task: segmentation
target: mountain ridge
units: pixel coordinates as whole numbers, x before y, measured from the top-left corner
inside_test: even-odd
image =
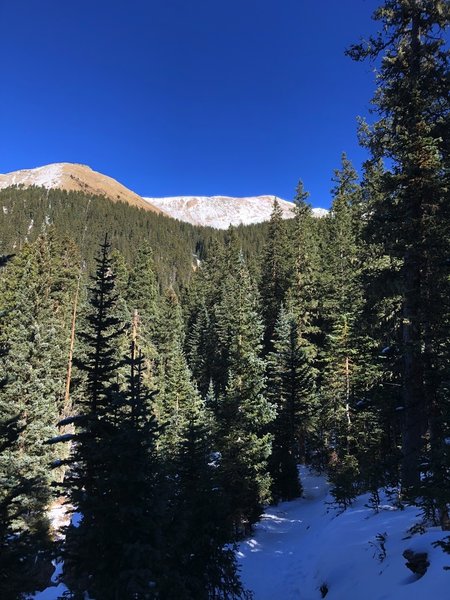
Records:
[[[247,225],[268,221],[272,212],[274,199],[278,201],[285,219],[293,217],[293,203],[282,199],[274,195],[235,197],[221,195],[211,196],[174,196],[158,198],[139,195],[111,177],[96,171],[85,164],[60,162],[29,169],[23,169],[0,175],[0,190],[12,186],[41,186],[48,189],[63,189],[69,191],[81,191],[88,194],[104,196],[114,202],[121,201],[140,208],[168,216],[193,225],[225,229],[232,225]],[[315,216],[321,217],[328,211],[316,208],[312,210]]]
[[[148,203],[140,196],[113,178],[96,171],[84,164],[64,162],[60,163],[54,163],[30,169],[23,169],[0,175],[0,190],[13,185],[28,187],[33,185],[40,186],[50,189],[63,189],[69,191],[81,191],[88,194],[104,196],[114,202],[121,201],[136,207],[162,214],[162,210]]]

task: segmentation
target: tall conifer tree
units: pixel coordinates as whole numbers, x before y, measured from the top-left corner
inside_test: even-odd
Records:
[[[318,314],[318,292],[317,288],[319,264],[318,246],[314,220],[311,207],[307,202],[309,193],[304,190],[302,180],[297,186],[293,210],[294,214],[293,243],[293,272],[292,285],[289,295],[289,300],[297,321],[299,338],[307,353],[309,358],[313,359],[317,354]]]
[[[375,159],[387,157],[393,166],[384,177],[384,201],[377,206],[370,218],[376,219],[384,213],[382,233],[387,253],[401,261],[401,268],[398,273],[402,315],[401,332],[401,378],[403,406],[402,479],[404,490],[418,489],[425,431],[429,422],[432,448],[444,451],[444,424],[448,418],[441,412],[447,394],[444,382],[447,362],[442,353],[442,341],[448,338],[447,300],[448,264],[448,230],[449,216],[448,187],[448,150],[449,98],[448,57],[442,32],[449,26],[450,6],[446,0],[386,0],[373,15],[382,25],[382,31],[368,42],[350,47],[348,54],[356,60],[381,58],[373,106],[379,118],[372,128],[362,125],[362,140],[371,150]],[[449,498],[439,500],[442,519],[448,523],[448,515],[445,506]],[[439,459],[430,469],[436,473],[440,472]],[[442,488],[449,489],[448,482],[441,481]],[[440,454],[439,450],[431,453],[435,457]]]
[[[80,412],[73,420],[77,425],[70,470],[63,485],[68,489],[71,504],[83,515],[78,527],[70,526],[66,534],[65,555],[65,576],[73,581],[70,586],[79,593],[89,591],[100,598],[105,597],[105,592],[114,572],[114,565],[108,564],[111,511],[110,496],[112,474],[116,459],[111,443],[114,437],[119,407],[119,391],[117,381],[117,371],[120,361],[116,345],[121,332],[118,318],[114,316],[116,300],[114,289],[114,280],[109,253],[110,245],[105,237],[97,263],[97,269],[90,292],[90,310],[87,316],[88,329],[81,334],[86,344],[86,356],[78,365],[86,374],[86,389],[80,403]]]
[[[315,445],[314,434],[314,416],[317,409],[313,378],[304,348],[299,339],[297,322],[293,314],[282,307],[274,332],[273,350],[268,356],[268,374],[267,393],[277,412],[275,419],[271,426],[273,433],[273,447],[269,463],[273,482],[273,499],[278,500],[290,500],[301,495],[302,490],[298,475],[297,464],[307,458],[311,459],[311,452]]]
[[[286,299],[287,292],[292,282],[292,272],[291,249],[289,243],[286,223],[283,219],[283,213],[277,200],[275,198],[269,225],[266,244],[262,261],[260,291],[261,295],[261,302],[265,328],[264,337],[264,349],[265,353],[271,350],[274,328],[282,304]]]
[[[218,448],[221,454],[220,467],[223,479],[223,485],[228,503],[229,516],[237,534],[247,531],[260,516],[263,505],[270,497],[270,477],[267,470],[267,462],[271,449],[271,438],[267,427],[274,417],[274,412],[265,395],[265,363],[260,357],[263,330],[258,308],[257,296],[246,267],[244,259],[240,256],[235,267],[235,273],[230,273],[223,283],[223,298],[217,309],[218,336],[223,350],[226,386],[217,403],[216,415],[218,431]]]

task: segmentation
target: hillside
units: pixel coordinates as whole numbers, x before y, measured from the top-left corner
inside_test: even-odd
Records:
[[[225,229],[231,225],[235,226],[242,224],[246,225],[260,223],[269,220],[275,198],[279,203],[283,212],[283,218],[287,219],[293,217],[292,210],[293,204],[275,196],[263,195],[265,196],[243,197],[213,196],[209,197],[201,196],[187,196],[156,198],[144,198],[150,203],[174,218],[200,226],[208,226],[220,229]]]
[[[67,191],[82,192],[87,195],[103,196],[115,202],[120,201],[145,210],[160,213],[165,211],[145,201],[137,194],[127,188],[114,179],[96,171],[86,165],[70,163],[55,163],[32,169],[24,169],[0,175],[0,190],[12,186],[22,186],[26,188],[33,186],[42,187],[49,189],[61,189]]]
[[[92,196],[84,192],[55,189],[46,190],[41,187],[9,187],[0,191],[0,254],[9,255],[18,252],[26,242],[32,242],[51,224],[58,233],[69,237],[78,245],[89,269],[93,268],[99,242],[107,232],[114,249],[121,251],[128,263],[132,263],[137,249],[147,240],[153,248],[156,269],[161,286],[173,285],[177,288],[185,286],[192,274],[198,259],[204,259],[212,239],[222,240],[227,233],[216,229],[196,226],[170,218],[164,214],[142,209],[122,201],[112,203],[103,196]],[[267,224],[236,228],[241,246],[246,256],[253,252],[261,253],[264,243]]]
[[[112,178],[96,171],[85,165],[72,163],[55,163],[32,169],[24,169],[0,175],[0,190],[13,186],[28,188],[33,186],[56,190],[57,189],[72,192],[81,192],[86,195],[102,196],[114,202],[124,202],[134,207],[165,215],[193,225],[218,229],[226,229],[230,226],[258,224],[269,220],[274,200],[277,199],[283,211],[283,217],[287,219],[292,217],[293,203],[270,195],[248,197],[206,196],[184,196],[157,198],[153,197],[142,197]],[[327,211],[323,209],[313,209],[315,216],[323,216]]]

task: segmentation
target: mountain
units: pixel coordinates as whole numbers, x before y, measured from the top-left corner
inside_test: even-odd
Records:
[[[95,171],[86,165],[71,163],[55,163],[36,168],[20,170],[0,175],[0,190],[12,186],[22,186],[26,188],[33,186],[82,192],[88,195],[101,195],[113,201],[122,201],[136,207],[168,216],[198,226],[207,226],[219,229],[227,229],[229,225],[246,225],[259,223],[269,220],[275,198],[277,199],[282,209],[284,219],[292,218],[292,203],[270,195],[236,198],[238,197],[218,196],[207,197],[201,196],[185,196],[160,198],[142,197],[127,188],[114,179]],[[320,209],[312,209],[317,216],[323,216],[328,211]]]
[[[14,185],[27,187],[34,186],[40,186],[50,189],[63,189],[69,191],[80,191],[90,195],[103,195],[113,201],[122,201],[145,210],[160,213],[164,213],[158,207],[144,201],[142,197],[127,188],[114,179],[95,171],[86,165],[71,163],[55,163],[36,168],[20,170],[0,175],[0,190]]]
[[[263,196],[243,197],[213,196],[209,197],[201,196],[189,196],[154,198],[143,198],[148,202],[164,211],[169,216],[195,225],[212,227],[219,229],[226,229],[230,225],[246,225],[264,222],[270,219],[274,200],[277,200],[283,212],[283,219],[293,218],[293,203],[274,196],[264,195]],[[327,213],[325,209],[313,209],[314,214],[319,217]]]

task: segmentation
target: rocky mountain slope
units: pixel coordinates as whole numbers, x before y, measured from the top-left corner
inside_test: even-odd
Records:
[[[208,226],[220,229],[226,229],[229,225],[252,224],[267,221],[270,217],[274,200],[277,199],[282,209],[284,219],[292,218],[292,203],[273,196],[263,195],[265,196],[243,197],[213,196],[209,197],[201,196],[189,196],[154,198],[144,198],[151,204],[158,207],[172,217],[195,225]]]
[[[86,165],[70,163],[56,163],[36,168],[20,170],[5,174],[0,174],[0,190],[14,185],[26,187],[41,186],[50,189],[62,189],[70,191],[81,191],[87,194],[102,195],[113,201],[122,201],[134,206],[158,213],[165,214],[173,218],[199,226],[208,226],[225,230],[229,225],[252,224],[269,220],[275,198],[277,199],[282,209],[284,219],[292,218],[292,203],[285,200],[268,195],[240,198],[224,196],[185,196],[160,198],[142,197],[127,188],[112,178],[95,171]],[[312,209],[317,216],[323,216],[327,211],[323,209]]]
[[[0,189],[15,185],[21,185],[25,187],[40,186],[50,189],[62,189],[70,191],[81,191],[88,194],[105,196],[113,201],[122,201],[134,206],[159,213],[164,212],[156,206],[144,201],[142,197],[127,188],[114,179],[95,171],[86,165],[71,163],[56,163],[32,169],[19,170],[5,174],[0,174]]]

